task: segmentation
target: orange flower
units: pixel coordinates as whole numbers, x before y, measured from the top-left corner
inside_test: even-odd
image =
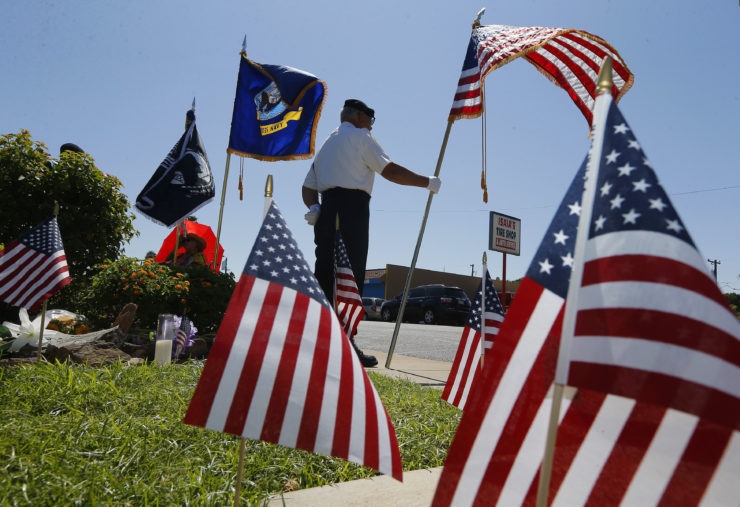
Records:
[[[184,298],[180,300],[181,305],[182,304],[186,304],[186,298],[185,300]]]
[[[140,295],[140,290],[138,289],[134,289],[133,294],[137,296]]]
[[[186,280],[185,282],[184,280],[184,284],[187,286],[191,285],[190,284],[190,282]]]
[[[129,282],[129,278],[124,278],[123,277],[122,282],[127,283]]]
[[[136,279],[138,276],[139,275],[135,272],[133,272],[130,277],[132,278],[130,279]]]
[[[128,290],[129,288],[128,284],[127,286],[126,284],[123,288],[123,290]]]
[[[175,287],[176,290],[182,290],[183,288],[184,287],[180,284],[176,284]]]
[[[143,269],[139,270],[139,273],[143,275],[146,275],[147,273],[147,271]]]

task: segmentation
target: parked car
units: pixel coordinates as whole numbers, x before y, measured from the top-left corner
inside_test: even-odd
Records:
[[[404,313],[404,321],[415,322],[423,321],[427,324],[441,323],[464,324],[471,307],[471,301],[461,288],[438,284],[420,286],[410,289]],[[381,318],[385,321],[396,321],[402,297],[401,293],[394,298],[385,302],[381,308]]]
[[[381,306],[385,300],[383,298],[373,297],[363,297],[362,301],[365,312],[364,319],[367,320],[381,320]]]

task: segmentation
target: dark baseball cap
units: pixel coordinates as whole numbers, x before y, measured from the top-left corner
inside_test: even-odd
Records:
[[[352,108],[363,112],[369,116],[369,117],[374,118],[374,110],[366,105],[365,103],[359,100],[355,99],[347,99],[344,104],[344,107]]]

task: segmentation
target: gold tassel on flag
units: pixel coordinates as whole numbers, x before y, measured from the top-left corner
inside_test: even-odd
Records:
[[[244,162],[243,157],[240,161],[240,171],[238,185],[239,195],[240,200],[243,200],[243,174]]]
[[[484,191],[483,198],[484,203],[488,203],[488,197],[486,179],[485,169],[483,169],[481,175],[481,187]]]

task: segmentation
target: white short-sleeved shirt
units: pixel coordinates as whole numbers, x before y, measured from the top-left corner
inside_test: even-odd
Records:
[[[331,188],[338,187],[352,189],[361,189],[371,195],[375,173],[381,173],[386,166],[391,160],[372,136],[369,130],[364,128],[358,128],[348,122],[344,122],[329,135],[319,150],[304,181],[304,186],[310,189],[323,192]]]

